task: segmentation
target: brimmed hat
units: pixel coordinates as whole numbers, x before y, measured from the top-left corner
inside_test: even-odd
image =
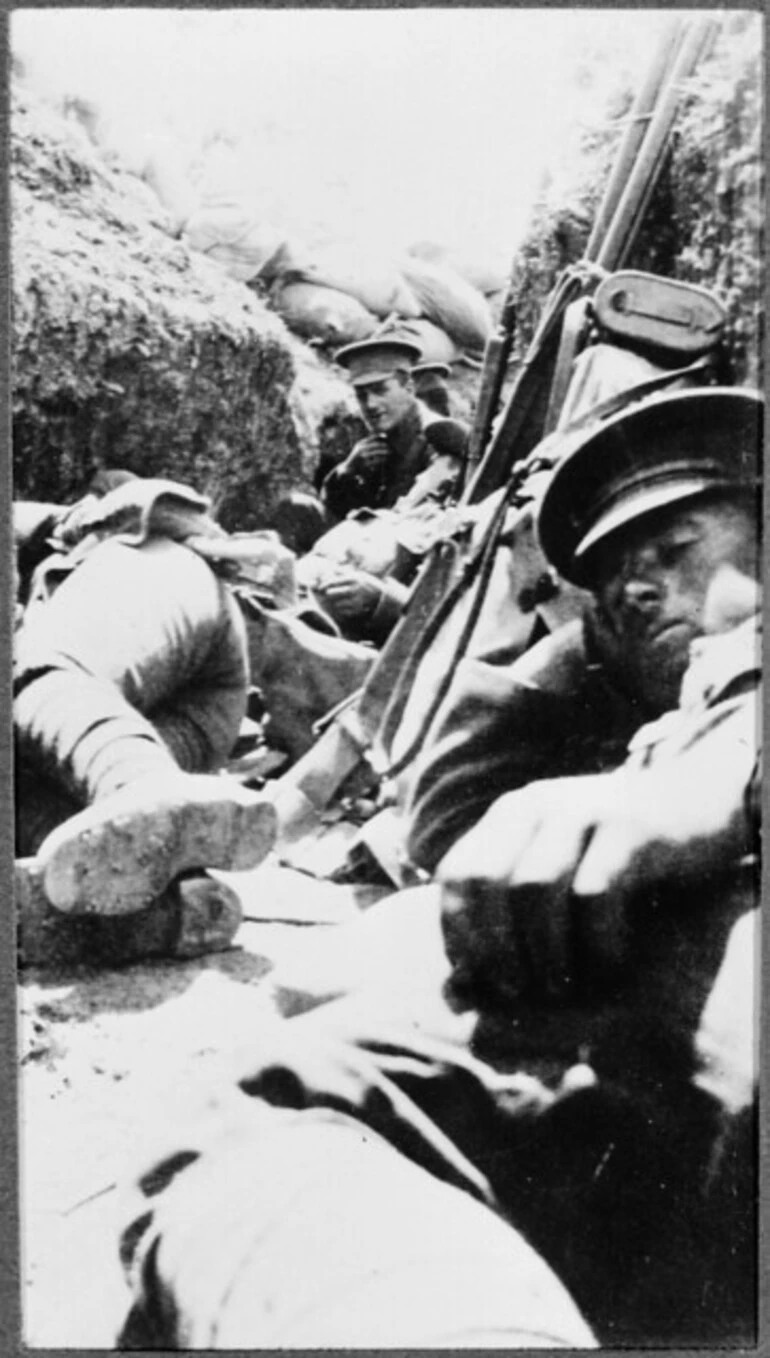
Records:
[[[412,369],[412,376],[415,378],[441,378],[448,379],[451,374],[451,370],[448,364],[441,362],[428,362],[415,365]]]
[[[353,386],[357,386],[384,380],[397,372],[410,373],[413,366],[422,356],[422,350],[414,342],[393,338],[380,338],[347,345],[335,354],[335,361],[348,369]]]
[[[541,501],[536,528],[545,556],[563,577],[581,586],[590,583],[589,558],[598,544],[632,521],[670,504],[717,490],[748,490],[759,485],[763,403],[760,393],[747,389],[714,387],[671,393],[642,400],[598,425],[588,426],[583,437],[556,468]]]

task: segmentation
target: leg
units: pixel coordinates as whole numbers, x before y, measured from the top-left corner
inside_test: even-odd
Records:
[[[718,992],[736,969],[739,985],[747,986],[748,925],[734,934],[696,1045],[704,1064],[699,1081],[690,1081],[693,1033],[677,1019],[671,988],[653,990],[650,976],[626,998],[596,1006],[510,1009],[493,1024],[480,1025],[478,1013],[453,1014],[440,995],[449,967],[442,953],[436,890],[425,887],[385,901],[275,972],[285,1012],[296,1014],[277,1033],[262,1032],[254,1052],[233,1076],[234,1088],[273,1108],[341,1110],[431,1174],[497,1207],[558,1274],[603,1342],[693,1344],[751,1338],[752,1269],[740,1291],[730,1249],[752,1261],[750,1138],[712,1097],[724,1056],[736,1052],[739,1077],[752,1043],[735,1040],[735,1004],[726,986],[726,1013]],[[717,921],[701,908],[689,922],[707,957],[689,935],[669,981],[682,992],[685,964],[703,976],[697,991],[707,993],[711,968],[718,966],[734,911],[741,910],[741,895],[729,910],[723,900]],[[725,1128],[725,1151],[719,1164],[712,1154]],[[731,1281],[713,1305],[710,1298],[726,1275]],[[748,1002],[739,1013],[748,1022],[753,1010]],[[718,932],[713,948],[702,936]],[[742,1079],[728,1087],[745,1091]]]
[[[137,549],[112,540],[103,544],[64,581],[49,601],[31,606],[16,640],[14,716],[21,755],[41,767],[70,793],[90,802],[147,773],[161,773],[177,765],[190,771],[208,771],[222,763],[234,743],[245,708],[248,673],[244,627],[234,600],[205,562],[180,545],[156,539]]]
[[[225,758],[236,737],[245,706],[248,668],[242,619],[226,588],[203,561],[178,544],[156,539],[137,550],[113,540],[103,544],[66,579],[49,601],[32,606],[17,639],[14,719],[20,760],[78,803],[95,803],[48,836],[38,850],[47,898],[59,909],[111,914],[143,909],[180,873],[194,867],[248,868],[261,861],[273,842],[275,815],[266,801],[221,778],[185,776],[180,770],[211,770]]]
[[[595,1347],[594,1339],[563,1286],[533,1250],[490,1209],[411,1163],[375,1134],[343,1115],[315,1110],[296,1113],[256,1106],[245,1121],[238,1112],[224,1134],[201,1154],[183,1151],[142,1181],[141,1211],[123,1237],[121,1255],[128,1269],[136,1299],[118,1344],[124,1348],[160,1347],[252,1350],[256,1348],[483,1347]]]

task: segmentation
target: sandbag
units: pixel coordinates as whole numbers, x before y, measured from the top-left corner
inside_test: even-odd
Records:
[[[183,236],[189,246],[221,264],[231,278],[246,283],[256,278],[283,245],[283,235],[278,229],[259,219],[256,209],[243,202],[223,194],[219,199],[212,196],[195,210],[186,223]]]
[[[372,250],[355,242],[336,242],[316,245],[302,250],[295,250],[292,257],[286,259],[287,282],[291,273],[299,280],[313,283],[349,294],[380,319],[395,313],[403,317],[419,317],[420,306],[401,274],[396,264]]]
[[[445,265],[403,256],[402,273],[420,304],[422,315],[446,332],[460,348],[474,352],[482,351],[492,329],[492,319],[489,307],[484,297],[453,270]]]
[[[376,328],[376,317],[355,298],[347,293],[308,282],[289,282],[280,284],[273,290],[272,301],[274,308],[290,328],[302,337],[316,339],[325,343],[342,344],[368,338]]]
[[[459,359],[460,353],[458,347],[446,331],[425,318],[399,322],[397,334],[401,337],[414,340],[421,347],[423,363],[442,363],[451,364]]]
[[[185,171],[180,155],[175,153],[173,146],[162,143],[158,146],[151,148],[142,167],[141,177],[154,192],[169,214],[172,234],[179,234],[194,213],[196,205],[196,196]]]
[[[188,173],[188,156],[182,141],[169,131],[156,126],[144,130],[137,126],[135,120],[110,114],[93,100],[74,95],[64,95],[60,109],[67,121],[80,127],[93,147],[97,148],[109,164],[119,163],[120,168],[142,180],[153,191],[168,214],[171,234],[178,235],[200,200]]]
[[[415,259],[443,265],[453,270],[470,285],[487,297],[505,288],[510,263],[504,256],[503,252],[480,248],[473,252],[445,245],[429,240],[421,240],[408,247],[407,254]]]

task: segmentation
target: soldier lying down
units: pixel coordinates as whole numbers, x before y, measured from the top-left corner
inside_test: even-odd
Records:
[[[598,746],[584,722],[585,763],[570,749],[570,776],[526,784],[515,714],[542,703],[559,717],[558,684],[531,680],[534,650],[513,667],[531,704],[508,706],[507,747],[491,746],[498,774],[488,810],[472,788],[463,831],[451,846],[422,829],[415,847],[441,843],[436,883],[384,901],[282,981],[296,1014],[261,1028],[247,1056],[230,1054],[199,1121],[171,1134],[141,1175],[121,1249],[135,1297],[120,1340],[124,1347],[515,1347],[749,1344],[755,1328],[754,976],[759,816],[756,516],[760,403],[751,393],[712,388],[639,403],[593,431],[556,470],[540,505],[540,539],[555,568],[594,594],[596,642],[656,718],[636,731],[626,758],[597,772]],[[481,757],[468,766],[477,784],[484,780]],[[502,766],[508,749],[512,782],[505,790]]]

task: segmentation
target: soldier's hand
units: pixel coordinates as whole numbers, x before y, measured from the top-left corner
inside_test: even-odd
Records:
[[[351,569],[343,569],[328,580],[320,591],[324,604],[335,617],[344,620],[369,616],[374,610],[382,594],[382,586],[379,580],[365,572]]]
[[[589,962],[592,976],[607,974],[627,960],[631,938],[632,906],[659,884],[692,882],[745,850],[743,815],[738,784],[726,791],[720,785],[711,795],[691,769],[673,769],[670,763],[664,770],[617,773],[536,783],[499,799],[476,826],[454,846],[439,866],[445,946],[454,971],[454,990],[472,1003],[489,996],[502,1003],[525,994],[542,1000],[562,996],[580,982],[579,964]]]
[[[498,799],[478,824],[454,846],[439,865],[437,876],[442,889],[442,919],[446,952],[453,967],[453,984],[457,994],[466,993],[471,1002],[490,1000],[503,1002],[525,995],[540,999],[563,994],[573,981],[571,895],[574,879],[600,811],[598,803],[605,794],[605,778],[582,778],[538,783]]]
[[[351,460],[358,469],[374,470],[383,465],[389,456],[389,448],[384,435],[372,434],[362,440],[351,455]]]

